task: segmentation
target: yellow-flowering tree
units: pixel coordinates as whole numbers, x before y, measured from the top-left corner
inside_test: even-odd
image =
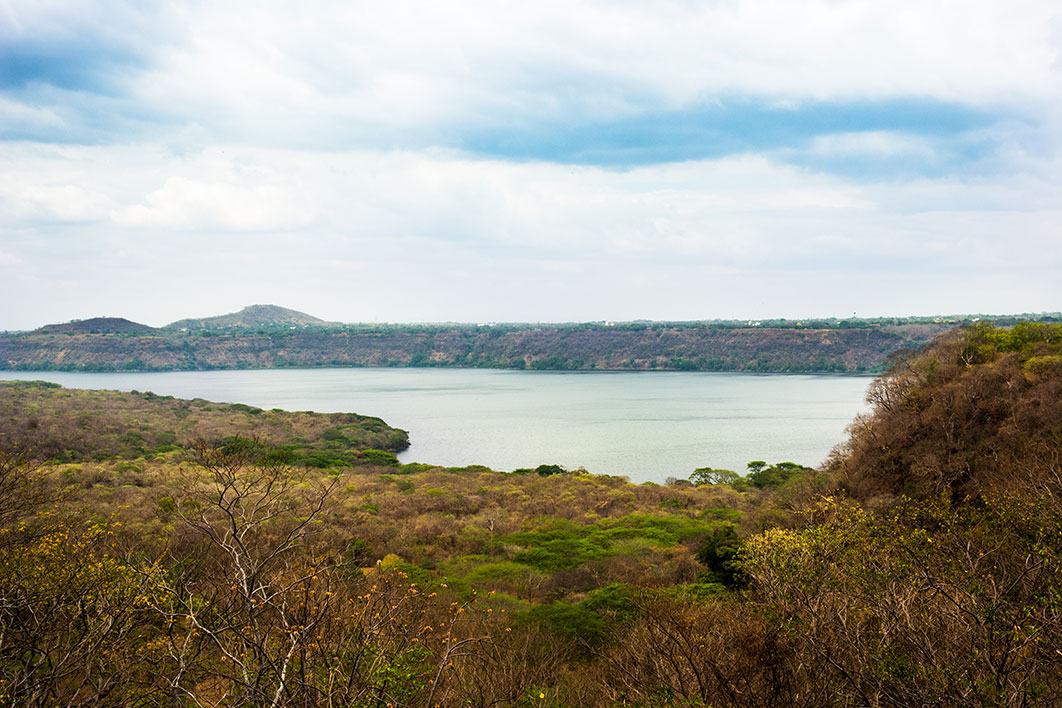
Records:
[[[838,703],[871,706],[952,705],[1010,706],[1058,705],[1062,694],[1062,517],[1036,502],[1010,498],[989,498],[957,506],[943,500],[904,503],[888,514],[870,514],[851,504],[829,500],[817,509],[812,523],[802,531],[773,530],[749,539],[743,548],[744,570],[753,580],[756,600],[778,617],[809,662],[817,664],[820,675],[838,686]]]

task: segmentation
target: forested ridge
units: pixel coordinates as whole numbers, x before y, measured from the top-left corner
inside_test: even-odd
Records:
[[[848,322],[690,323],[630,323],[619,325],[315,325],[301,324],[232,325],[221,327],[151,329],[125,320],[100,318],[82,323],[51,325],[32,332],[0,335],[0,370],[147,371],[330,366],[392,366],[578,370],[680,370],[782,372],[872,372],[880,370],[892,352],[920,347],[953,324],[926,322]]]
[[[849,440],[817,471],[784,462],[752,461],[744,472],[703,467],[665,485],[642,484],[548,464],[514,472],[400,463],[372,436],[390,432],[380,420],[362,416],[322,417],[139,394],[80,392],[29,381],[0,385],[0,700],[9,705],[216,706],[763,706],[1053,706],[1062,697],[1062,326],[1026,323],[1007,328],[984,324],[951,333],[930,346],[897,358],[871,389],[872,412],[853,423]]]

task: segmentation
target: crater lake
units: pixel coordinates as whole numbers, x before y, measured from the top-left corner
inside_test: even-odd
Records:
[[[743,471],[750,460],[791,461],[810,466],[821,464],[834,446],[846,440],[845,428],[867,407],[864,399],[870,376],[693,372],[574,372],[423,368],[313,368],[134,373],[0,372],[0,379],[43,380],[74,388],[152,391],[157,394],[284,409],[356,413],[381,417],[389,424],[409,431],[411,447],[398,456],[402,462],[425,462],[447,466],[481,464],[501,471],[552,463],[596,473],[628,476],[632,482],[663,482],[669,477],[686,478],[697,468],[706,466]]]

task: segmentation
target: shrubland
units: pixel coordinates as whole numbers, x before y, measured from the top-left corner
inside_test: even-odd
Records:
[[[877,372],[890,352],[918,346],[950,326],[942,322],[837,320],[752,323],[723,322],[526,325],[515,324],[481,325],[354,325],[318,324],[198,327],[191,321],[188,327],[155,329],[129,323],[122,327],[100,327],[86,322],[47,326],[31,332],[0,333],[0,370],[119,371],[156,371],[337,366],[402,367],[452,367],[551,370],[643,370],[801,372]]]
[[[182,438],[176,416],[116,413],[147,403],[179,410],[181,402],[151,400],[147,394],[108,394],[106,420],[72,438],[66,429],[94,394],[30,384],[4,385],[0,501],[0,701],[10,705],[327,706],[1051,706],[1062,701],[1062,476],[1062,326],[968,328],[896,362],[872,387],[873,412],[852,424],[850,441],[820,470],[754,460],[744,475],[706,467],[662,487],[544,465],[514,472],[399,463],[373,438],[348,434],[342,463],[318,467],[312,454],[337,441],[323,433],[352,423],[315,423],[308,414],[234,411],[223,404],[205,404],[220,416]],[[144,443],[122,442],[121,422],[139,431]],[[156,444],[156,429],[177,434],[177,442]]]
[[[49,382],[0,382],[0,440],[36,450],[36,455],[57,461],[150,459],[155,455],[186,447],[193,441],[204,439],[217,441],[236,436],[251,436],[283,461],[305,466],[347,466],[378,449],[389,454],[409,447],[407,431],[392,428],[379,418],[348,413],[287,412],[279,409],[265,410],[243,404],[214,403],[203,399],[184,400],[152,393],[65,389]]]

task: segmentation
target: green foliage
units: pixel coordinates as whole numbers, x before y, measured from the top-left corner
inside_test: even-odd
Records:
[[[351,462],[347,459],[323,452],[311,453],[297,458],[297,463],[303,466],[318,469],[323,469],[347,467],[351,466]]]
[[[583,647],[593,647],[603,644],[610,639],[615,632],[633,620],[638,614],[632,588],[623,584],[612,584],[592,592],[587,598],[576,603],[553,603],[532,607],[522,615],[523,619],[543,626],[553,633],[576,641]]]
[[[613,555],[623,542],[641,538],[650,545],[665,548],[705,533],[712,527],[712,523],[680,516],[629,515],[618,519],[580,526],[558,519],[540,521],[540,530],[516,533],[506,537],[503,542],[524,548],[513,555],[514,561],[548,573],[576,568],[592,559]]]
[[[401,465],[397,471],[398,473],[405,474],[410,474],[428,471],[439,468],[435,465],[424,463],[418,463],[414,462],[412,463],[406,463]]]
[[[741,520],[742,516],[741,512],[735,509],[727,508],[709,508],[703,510],[700,514],[701,518],[722,521],[726,521],[736,523]]]
[[[342,413],[333,414],[269,412],[241,404],[212,405],[202,399],[184,400],[147,393],[75,390],[33,382],[0,382],[0,439],[38,449],[42,455],[66,461],[119,459],[189,448],[201,439],[230,447],[234,440],[252,441],[263,461],[323,468],[350,466],[358,449],[382,449],[393,452],[409,446],[407,433],[388,426],[378,418]],[[37,409],[49,409],[50,416],[32,418],[27,412]]]
[[[704,485],[716,485],[720,484],[731,485],[736,485],[740,484],[745,480],[742,476],[731,470],[723,469],[715,469],[708,467],[703,467],[695,470],[689,477],[690,482],[697,486]]]
[[[742,542],[733,523],[723,523],[717,525],[705,535],[696,553],[696,559],[706,567],[709,582],[715,582],[729,588],[742,587],[746,581],[740,562]]]
[[[168,519],[174,515],[178,510],[176,502],[172,496],[162,496],[158,502],[156,512],[160,518]]]
[[[961,356],[966,365],[982,364],[988,362],[998,353],[1017,352],[1026,358],[1037,353],[1046,353],[1045,349],[1049,350],[1062,348],[1062,324],[1051,324],[1031,322],[1022,322],[1008,328],[998,327],[987,321],[978,323],[967,329],[964,335],[964,345]]]
[[[1062,355],[1051,355],[1035,356],[1031,357],[1024,362],[1022,368],[1023,372],[1039,378],[1047,378],[1062,379]]]
[[[753,461],[748,464],[749,473],[744,480],[751,486],[762,489],[769,488],[776,489],[783,486],[795,478],[805,473],[813,472],[813,469],[791,462],[782,462],[768,466],[764,461]]]
[[[397,653],[388,653],[384,651],[369,652],[373,689],[377,697],[372,701],[365,704],[366,708],[370,706],[401,706],[410,705],[427,685],[427,679],[431,666],[431,652],[426,646],[412,646]]]
[[[399,467],[399,462],[396,456],[392,453],[387,451],[374,449],[366,449],[361,451],[361,457],[366,463],[379,466]]]

